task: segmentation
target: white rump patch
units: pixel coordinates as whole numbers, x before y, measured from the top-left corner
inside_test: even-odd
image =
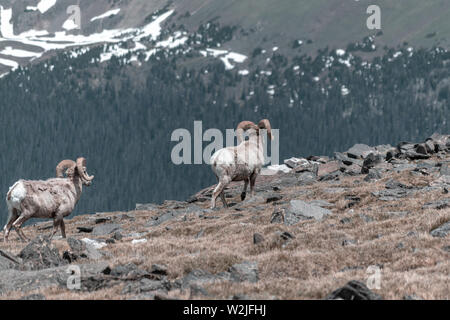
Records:
[[[22,200],[26,197],[26,189],[22,181],[17,181],[13,186],[9,188],[9,191],[11,191],[10,198],[10,200],[6,199],[9,206],[16,209],[20,209],[20,204]]]

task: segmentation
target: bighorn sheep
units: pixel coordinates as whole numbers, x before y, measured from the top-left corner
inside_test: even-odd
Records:
[[[6,198],[9,214],[8,221],[4,228],[4,241],[7,241],[11,228],[14,227],[19,236],[23,241],[28,240],[21,229],[22,224],[31,218],[53,218],[53,230],[50,237],[51,239],[56,232],[59,225],[63,238],[66,237],[63,218],[71,214],[82,193],[82,185],[90,186],[94,177],[87,174],[86,169],[86,160],[83,158],[78,158],[76,162],[69,160],[65,160],[58,164],[56,168],[56,178],[49,179],[45,181],[35,181],[19,180],[10,188]],[[65,169],[67,177],[63,178]]]
[[[215,208],[217,196],[220,196],[225,207],[228,207],[223,190],[232,181],[244,181],[244,188],[241,194],[241,200],[245,200],[248,183],[250,183],[251,196],[254,196],[254,187],[257,175],[259,174],[264,163],[263,141],[260,133],[260,129],[266,129],[269,138],[273,140],[271,126],[269,120],[263,119],[256,125],[250,121],[242,121],[238,126],[236,130],[236,134],[239,142],[239,146],[223,148],[214,153],[210,161],[213,170],[218,180],[218,184],[212,193],[211,208]],[[248,130],[249,139],[244,142],[244,132]]]

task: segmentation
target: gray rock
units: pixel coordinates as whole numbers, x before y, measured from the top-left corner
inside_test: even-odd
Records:
[[[328,202],[328,201],[317,199],[319,200],[315,200],[307,202],[308,204],[321,207],[324,208],[329,208],[334,207],[334,204]]]
[[[113,223],[109,223],[107,224],[102,224],[94,227],[92,234],[96,236],[101,236],[108,235],[114,232],[119,231],[121,230],[121,226],[119,224]]]
[[[289,206],[285,212],[285,221],[284,219],[286,225],[292,225],[297,223],[302,220],[313,219],[317,220],[321,220],[326,216],[332,213],[330,210],[313,205],[307,203],[301,200],[291,200]]]
[[[12,270],[7,270],[0,272],[0,294],[4,294],[13,291],[21,291],[25,292],[49,287],[60,286],[66,287],[68,278],[71,274],[67,272],[69,266],[61,266],[41,270],[25,271]],[[102,272],[109,265],[102,261],[101,263],[91,264],[80,264],[81,274],[86,277],[94,276]]]
[[[412,193],[410,190],[404,189],[399,189],[401,188],[397,189],[391,189],[373,192],[372,191],[372,195],[379,198],[379,200],[384,201],[393,201],[398,200],[398,199],[407,197],[408,195]]]
[[[422,298],[414,294],[412,295],[405,295],[403,298],[403,300],[423,300]]]
[[[262,235],[258,233],[254,233],[253,238],[253,242],[254,244],[258,244],[264,242],[264,238],[263,235]]]
[[[19,266],[22,262],[20,258],[18,258],[11,254],[5,251],[1,250],[0,251],[0,272],[4,270],[13,269]]]
[[[359,281],[354,280],[350,281],[344,286],[332,292],[326,299],[329,300],[381,300],[382,298],[381,296],[373,292],[367,288],[365,284]]]
[[[190,272],[184,277],[182,279],[178,280],[179,286],[182,288],[187,288],[191,286],[193,284],[200,284],[209,283],[222,280],[230,280],[231,278],[230,274],[228,273],[223,273],[216,275],[210,273],[206,271],[199,269],[195,269]]]
[[[439,237],[443,238],[450,234],[450,221],[447,222],[431,231],[430,234],[434,237]]]
[[[270,223],[283,223],[284,221],[284,215],[283,211],[275,210],[277,211],[273,212],[270,220]]]
[[[39,236],[34,239],[20,252],[18,256],[23,260],[23,263],[27,269],[32,270],[36,270],[54,267],[59,266],[65,264],[65,260],[63,260],[59,253],[57,249],[52,247],[49,239],[44,236]]]
[[[42,294],[30,294],[32,295],[23,296],[23,297],[19,299],[21,300],[46,300],[46,297]]]
[[[168,270],[167,266],[159,264],[153,264],[151,267],[150,273],[159,275],[164,276],[168,274]]]
[[[127,263],[129,264],[115,266],[115,267],[110,270],[109,275],[114,276],[112,277],[126,278],[137,279],[148,275],[149,274],[147,271],[139,269],[134,263]]]
[[[266,203],[268,203],[278,201],[284,198],[283,197],[282,195],[273,195],[271,196],[266,199]]]
[[[236,282],[241,282],[245,281],[252,282],[256,282],[259,280],[258,275],[258,267],[256,262],[251,262],[247,261],[242,263],[233,265],[229,270],[230,276],[231,274],[231,279]]]
[[[166,280],[153,280],[145,278],[143,278],[138,281],[134,281],[127,284],[122,291],[122,294],[139,294],[144,292],[161,291],[167,292],[170,288],[170,283]]]
[[[136,208],[135,210],[149,211],[154,210],[158,210],[159,208],[160,207],[156,204],[151,203],[145,204],[138,204],[140,203],[136,204]]]
[[[375,169],[369,169],[368,172],[367,176],[364,179],[364,181],[368,182],[371,181],[382,179],[382,175],[379,170]]]
[[[354,146],[350,148],[347,152],[348,157],[356,159],[361,159],[365,158],[368,154],[376,152],[375,151],[375,149],[367,145],[363,144],[355,144]]]
[[[440,169],[440,171],[439,171],[441,176],[450,176],[450,167],[446,162],[444,165],[443,163]]]
[[[450,198],[446,198],[440,200],[426,203],[422,208],[423,209],[435,209],[439,210],[443,209],[448,208],[450,207]]]
[[[93,231],[93,227],[77,227],[79,233],[91,233]]]
[[[342,246],[346,246],[355,245],[357,243],[356,240],[350,239],[344,239],[342,242]]]

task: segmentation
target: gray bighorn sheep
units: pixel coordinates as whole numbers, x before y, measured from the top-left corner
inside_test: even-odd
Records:
[[[28,240],[21,229],[22,224],[31,218],[52,218],[54,222],[50,239],[56,232],[59,225],[63,238],[66,237],[63,218],[71,214],[82,193],[82,185],[90,186],[94,177],[87,174],[86,169],[86,160],[83,158],[78,158],[76,162],[69,160],[65,160],[59,163],[56,169],[56,178],[49,179],[45,181],[35,181],[19,180],[10,188],[6,198],[9,214],[8,221],[4,228],[4,241],[7,241],[11,228],[14,227],[19,236],[23,241]],[[67,177],[63,178],[65,169]]]
[[[210,161],[213,171],[218,179],[218,183],[212,194],[211,204],[211,208],[215,208],[217,196],[220,196],[225,207],[228,207],[223,190],[232,181],[244,181],[244,188],[241,194],[241,200],[245,200],[248,183],[250,183],[251,196],[254,196],[254,187],[257,175],[259,174],[264,163],[263,141],[260,129],[266,129],[269,138],[273,139],[269,120],[263,119],[257,125],[250,121],[242,121],[238,126],[236,130],[236,134],[239,142],[239,146],[223,148],[214,153]],[[249,139],[244,141],[244,131],[248,131]]]

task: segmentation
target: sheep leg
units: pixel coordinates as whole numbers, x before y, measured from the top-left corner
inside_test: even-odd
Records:
[[[245,179],[244,182],[244,186],[243,190],[241,194],[241,201],[244,201],[246,197],[246,193],[249,181],[249,179]]]
[[[63,228],[62,224],[63,222],[62,218],[61,218],[57,216],[57,217],[54,218],[52,231],[50,235],[49,240],[51,240],[56,233],[59,226],[61,229],[61,233],[63,233]],[[64,231],[64,236],[65,234],[65,229]]]
[[[226,186],[227,185],[228,185],[231,180],[230,178],[226,177],[222,179],[220,179],[218,184],[214,190],[212,195],[211,204],[211,209],[214,209],[216,206],[216,200],[219,195],[220,195],[225,206],[228,207],[227,203],[226,202],[224,194],[223,196],[221,195],[224,192],[223,191]]]
[[[62,218],[60,224],[61,233],[63,238],[66,238],[65,226],[64,221]]]
[[[29,241],[29,240],[25,235],[21,229],[22,224],[28,220],[31,216],[25,215],[27,214],[22,213],[18,219],[14,222],[12,226],[14,227],[21,240],[25,241]]]
[[[257,174],[253,173],[250,177],[250,188],[251,196],[253,197],[255,195],[255,191],[254,188],[256,180]]]
[[[8,240],[9,234],[13,224],[15,220],[19,217],[18,210],[13,208],[9,220],[5,226],[4,229],[4,242],[7,242]]]
[[[224,192],[222,191],[220,194],[221,199],[225,207],[228,208],[228,204],[227,204]]]

